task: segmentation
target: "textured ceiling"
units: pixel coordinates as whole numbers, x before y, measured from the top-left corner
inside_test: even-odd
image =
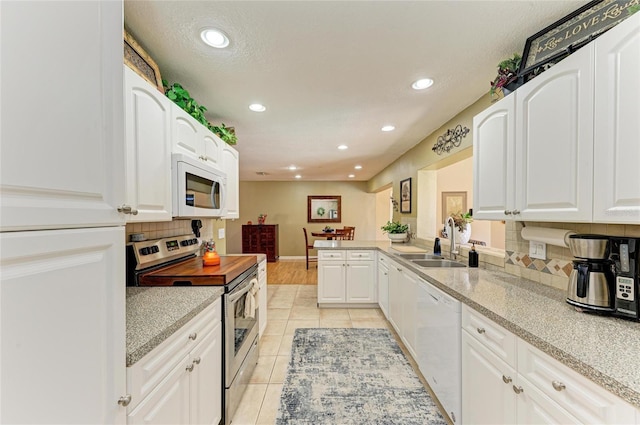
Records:
[[[297,172],[306,180],[348,180],[348,174],[356,174],[355,180],[368,180],[455,115],[487,92],[498,62],[516,52],[521,54],[528,37],[583,5],[588,1],[293,1],[125,1],[125,27],[158,63],[162,76],[170,82],[181,82],[198,102],[208,108],[207,117],[214,125],[222,122],[237,129],[241,180],[291,180]],[[213,26],[229,34],[231,42],[227,49],[212,49],[199,40],[200,30]],[[416,92],[409,87],[413,81],[426,75],[436,81],[430,89]],[[266,113],[250,112],[248,105],[257,102],[267,106]],[[384,124],[395,124],[396,131],[386,133],[379,131]],[[348,144],[349,150],[338,151],[338,144]],[[291,164],[301,168],[294,172],[287,169]],[[353,170],[356,164],[363,165],[363,170]]]

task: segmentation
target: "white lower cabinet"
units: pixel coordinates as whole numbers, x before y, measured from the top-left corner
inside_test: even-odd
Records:
[[[318,304],[375,304],[377,300],[376,270],[374,258],[376,252],[372,250],[353,251],[333,250],[318,250]]]
[[[267,303],[268,299],[267,286],[267,262],[266,257],[258,265],[258,282],[259,287],[258,296],[258,302],[259,314],[258,318],[259,326],[259,337],[261,337],[267,325],[267,309],[268,311]]]
[[[401,265],[395,262],[390,262],[389,267],[389,312],[388,319],[400,337],[414,359],[417,358],[415,347],[416,347],[416,330],[418,282],[417,276],[407,270]]]
[[[389,311],[389,268],[390,260],[385,256],[381,254],[378,254],[378,268],[377,272],[378,276],[378,299],[379,307],[387,319],[389,316],[388,309]]]
[[[128,413],[128,424],[218,424],[222,417],[222,341],[221,300],[217,300],[183,327],[136,363],[127,369],[127,381],[128,391],[132,398]]]
[[[512,334],[478,313],[465,306],[463,310],[462,354],[462,422],[469,424],[570,424],[574,423],[601,424],[636,424],[636,408]]]

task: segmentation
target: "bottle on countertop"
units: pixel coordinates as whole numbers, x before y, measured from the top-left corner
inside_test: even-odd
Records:
[[[475,249],[475,244],[472,244],[472,247],[469,253],[469,267],[478,267],[479,260],[478,259],[478,254],[476,250]]]
[[[440,255],[441,253],[441,249],[440,240],[439,238],[435,238],[435,240],[433,250],[434,255]]]

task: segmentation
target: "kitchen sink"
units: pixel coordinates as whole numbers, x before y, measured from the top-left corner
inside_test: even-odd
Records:
[[[447,268],[466,267],[465,264],[449,260],[443,259],[415,259],[410,261],[420,267],[431,268]]]
[[[396,254],[402,258],[410,260],[427,260],[440,259],[444,259],[444,257],[440,255],[429,254],[425,253],[408,253],[404,254]]]

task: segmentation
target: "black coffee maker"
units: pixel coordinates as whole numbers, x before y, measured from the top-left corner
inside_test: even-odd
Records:
[[[610,237],[610,260],[614,262],[615,272],[615,308],[613,315],[624,318],[636,320],[640,320],[640,238],[616,237]]]

